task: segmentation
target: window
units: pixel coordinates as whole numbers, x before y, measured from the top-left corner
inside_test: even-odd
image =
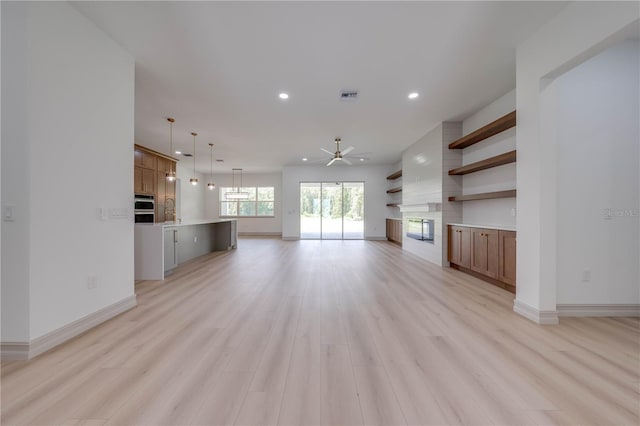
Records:
[[[219,192],[220,196],[220,217],[274,217],[274,206],[275,192],[274,187],[245,187],[239,189],[243,192],[248,192],[249,197],[245,199],[227,199],[227,193],[234,192],[236,188],[222,187]]]

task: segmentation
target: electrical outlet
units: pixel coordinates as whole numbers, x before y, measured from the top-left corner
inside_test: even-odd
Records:
[[[194,236],[194,243],[197,243],[198,237],[196,236]]]
[[[516,210],[517,209],[513,208],[511,210],[511,216],[514,217],[516,216]]]
[[[583,282],[589,282],[591,278],[591,273],[590,269],[584,269],[582,279]]]

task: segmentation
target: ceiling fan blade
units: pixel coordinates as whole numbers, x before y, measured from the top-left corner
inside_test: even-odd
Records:
[[[342,154],[345,155],[352,151],[354,148],[355,147],[351,146],[342,151]]]
[[[342,162],[346,163],[348,165],[352,165],[352,163],[347,159],[343,157],[342,160]]]
[[[334,153],[327,150],[323,148],[319,148],[324,152],[330,154],[332,156],[334,156]]]
[[[333,158],[327,165],[327,166],[331,166],[336,160],[336,158]]]

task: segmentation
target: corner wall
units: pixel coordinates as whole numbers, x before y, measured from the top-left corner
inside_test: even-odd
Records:
[[[517,259],[517,292],[513,310],[537,322],[557,323],[556,300],[557,243],[555,233],[551,231],[556,229],[556,148],[549,137],[553,124],[553,117],[544,109],[547,105],[542,93],[550,80],[632,33],[637,33],[640,13],[640,5],[636,2],[576,2],[568,5],[531,37],[518,47],[516,53],[516,98],[518,117],[516,131],[518,155],[517,169],[518,195],[516,203],[518,215],[517,228],[518,236]]]
[[[3,126],[2,183],[2,205],[15,205],[15,221],[3,223],[2,292],[3,342],[29,342],[120,302],[134,298],[132,189],[133,185],[132,153],[134,126],[134,62],[132,57],[68,4],[63,2],[19,3],[2,2],[3,124],[11,123],[8,129]],[[116,212],[127,212],[127,218],[117,218]],[[107,213],[102,220],[98,213],[100,207]],[[91,280],[96,288],[88,288]],[[25,295],[29,305],[25,310]]]

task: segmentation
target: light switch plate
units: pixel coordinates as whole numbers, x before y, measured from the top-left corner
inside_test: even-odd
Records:
[[[3,221],[5,221],[9,222],[14,221],[15,207],[15,206],[10,205],[6,205],[4,206],[3,207]]]

